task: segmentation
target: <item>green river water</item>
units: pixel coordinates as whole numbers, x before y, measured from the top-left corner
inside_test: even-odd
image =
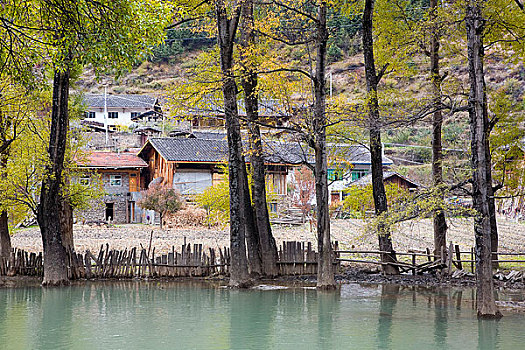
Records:
[[[387,285],[344,284],[337,292],[319,292],[314,289],[301,287],[279,289],[268,287],[252,290],[231,290],[213,284],[185,282],[127,282],[88,282],[65,288],[45,289],[35,287],[0,289],[0,349],[275,349],[525,349],[525,317],[523,313],[509,312],[499,321],[478,321],[473,310],[473,294],[472,290],[405,287]],[[508,294],[498,297],[507,300],[522,300],[523,296]]]

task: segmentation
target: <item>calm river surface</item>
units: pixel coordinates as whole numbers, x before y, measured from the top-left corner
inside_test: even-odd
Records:
[[[525,314],[507,313],[501,321],[477,321],[473,307],[473,294],[471,290],[347,284],[334,293],[318,292],[311,288],[264,289],[241,291],[234,291],[212,284],[184,282],[89,282],[59,289],[26,288],[0,289],[0,349],[277,349],[502,349],[525,349]],[[506,300],[522,300],[522,296],[506,294],[499,297]]]

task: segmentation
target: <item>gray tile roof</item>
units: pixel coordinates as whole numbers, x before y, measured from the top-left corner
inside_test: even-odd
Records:
[[[227,145],[226,135],[223,133],[203,133],[194,132],[193,135],[198,137],[189,138],[185,137],[151,138],[149,140],[150,144],[168,161],[182,162],[224,162],[228,160]],[[265,159],[267,163],[282,164],[300,164],[305,162],[314,163],[314,158],[310,149],[296,142],[264,141],[263,145],[265,153]],[[357,164],[370,165],[370,153],[367,147],[359,145],[329,145],[329,157],[338,157],[352,164]],[[383,165],[389,165],[393,163],[390,159],[383,157]],[[247,159],[249,162],[249,155]]]
[[[115,95],[107,94],[106,98],[107,100],[107,108],[131,108],[135,107],[146,108],[153,108],[158,98],[146,95],[127,95],[129,94]],[[104,94],[86,94],[84,99],[87,107],[102,108],[104,107]]]
[[[224,105],[221,99],[205,98],[196,105],[192,106],[186,106],[181,114],[186,115],[200,115],[211,116],[224,115]],[[258,105],[259,109],[258,111],[260,116],[287,116],[289,113],[284,106],[278,100],[270,99],[260,99]],[[246,116],[245,106],[243,100],[238,100],[238,111],[241,116]]]
[[[383,174],[383,179],[386,180],[394,176],[397,176],[403,179],[414,186],[415,187],[420,187],[420,185],[405,177],[396,172],[388,171],[384,171]],[[368,185],[372,183],[372,174],[368,174],[350,183],[351,186],[355,185],[358,186],[364,186]]]
[[[192,133],[195,137],[200,139],[215,140],[226,140],[227,136],[225,132],[214,132],[208,131],[210,132],[204,131],[193,131]]]
[[[221,162],[225,162],[228,160],[227,145],[227,140],[221,139],[213,139],[181,138],[174,137],[172,138],[150,138],[149,143],[154,148],[168,161],[183,162],[208,162],[212,163]],[[303,163],[305,156],[299,144],[276,142],[265,142],[264,147],[266,152],[265,157],[266,162],[278,164],[298,164]]]
[[[329,153],[329,157],[337,159],[338,158],[343,159],[353,164],[371,165],[371,156],[370,152],[368,148],[362,145],[331,144],[328,144]],[[383,165],[389,165],[393,164],[393,161],[383,155]]]
[[[218,140],[210,140],[191,138],[151,138],[147,141],[168,161],[191,162],[222,162],[227,161],[227,146],[226,142]]]

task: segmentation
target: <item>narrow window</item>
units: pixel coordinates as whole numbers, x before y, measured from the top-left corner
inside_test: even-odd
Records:
[[[108,118],[113,119],[118,119],[118,112],[108,112]]]
[[[122,176],[120,175],[110,175],[110,186],[121,186],[122,184]]]
[[[79,183],[82,185],[86,185],[84,186],[90,185],[90,180],[91,180],[89,176],[81,176],[79,180]]]

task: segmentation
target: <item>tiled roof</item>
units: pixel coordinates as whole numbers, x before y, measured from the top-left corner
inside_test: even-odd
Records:
[[[81,161],[79,165],[82,167],[91,168],[136,168],[147,167],[147,163],[142,159],[136,155],[131,153],[100,152],[92,152],[91,154],[87,155],[85,160]]]
[[[220,162],[227,161],[227,143],[220,140],[210,140],[191,138],[151,138],[147,141],[168,161],[191,162]]]
[[[343,159],[348,162],[354,164],[371,165],[371,156],[370,152],[368,148],[362,145],[331,144],[328,144],[327,146],[329,150],[329,157],[337,159],[338,158]],[[393,164],[393,161],[383,155],[383,165],[389,165]]]
[[[184,162],[209,162],[214,163],[227,161],[228,157],[227,148],[227,141],[224,133],[213,134],[213,138],[208,136],[212,133],[197,133],[195,132],[191,135],[198,136],[189,138],[185,137],[150,138],[149,142],[167,161]],[[296,142],[265,141],[263,144],[266,162],[278,164],[300,164],[306,162],[313,163],[314,159],[311,150],[304,146]],[[351,164],[357,164],[370,165],[370,153],[367,147],[359,145],[328,145],[329,153],[329,157],[338,157]],[[383,157],[383,165],[389,165],[393,163],[390,159]]]
[[[182,109],[180,113],[183,115],[207,115],[211,116],[216,115],[224,115],[224,105],[221,99],[205,98],[196,105],[192,106],[187,106]],[[266,116],[286,116],[289,114],[286,110],[285,106],[281,104],[278,100],[270,99],[260,99],[258,102],[258,114],[263,117]],[[246,115],[244,100],[238,100],[238,109],[239,115],[244,116]]]
[[[151,96],[145,95],[129,95],[125,94],[119,95],[115,95],[107,94],[106,96],[107,108],[130,108],[134,107],[147,108],[153,108],[157,100],[156,98]],[[87,107],[104,108],[105,102],[104,94],[85,94],[85,103]]]
[[[217,140],[226,140],[227,136],[225,132],[221,132],[203,131],[193,131],[192,133],[195,137],[200,139]]]
[[[227,140],[219,139],[175,138],[151,138],[148,140],[150,145],[158,151],[167,161],[184,162],[207,162],[211,163],[224,162],[228,160],[227,145]],[[298,164],[302,163],[305,157],[300,146],[292,143],[266,142],[264,145],[266,162],[278,164]],[[147,143],[144,147],[149,147]]]
[[[370,173],[350,183],[350,185],[363,186],[364,186],[368,185],[372,183],[372,176]],[[390,178],[395,176],[399,177],[403,179],[414,186],[415,187],[421,187],[416,183],[399,174],[395,172],[388,171],[384,171],[383,174],[383,179],[386,180]]]

